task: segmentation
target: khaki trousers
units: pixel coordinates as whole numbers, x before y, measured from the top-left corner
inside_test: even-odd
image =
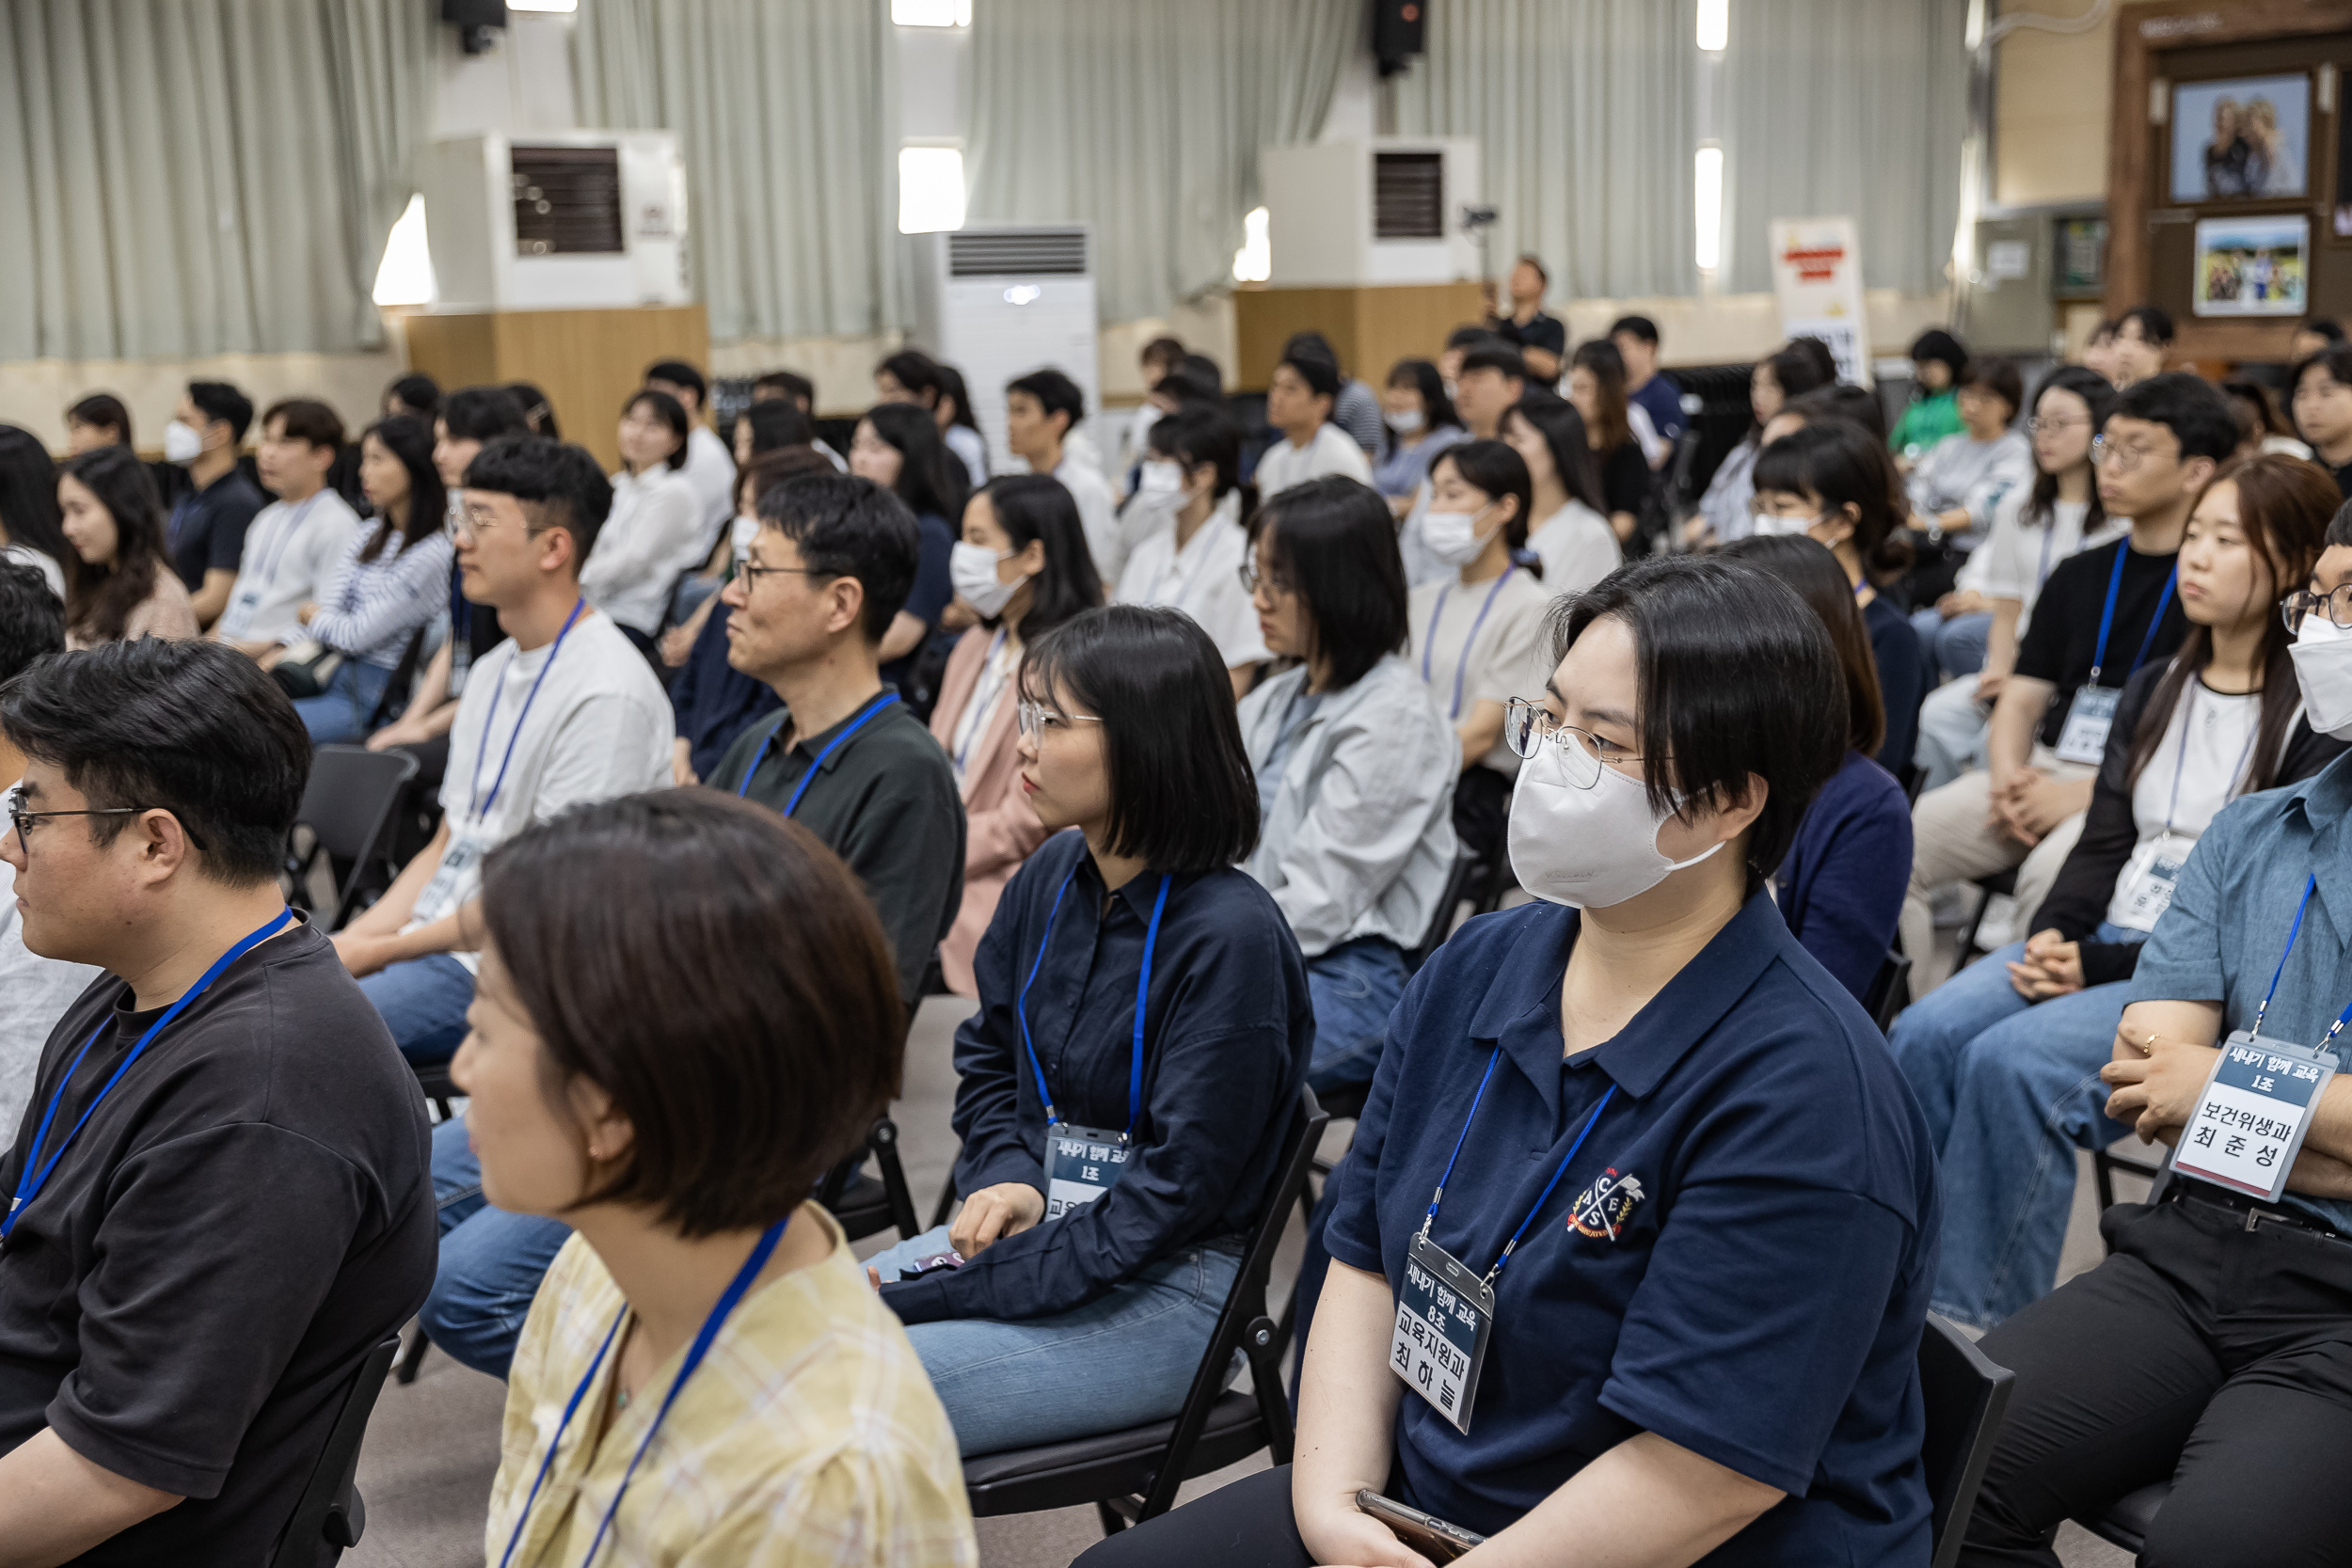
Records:
[[[1914,807],[1914,863],[1899,926],[1904,950],[1913,959],[1912,990],[1915,1000],[1949,976],[1935,959],[1931,897],[1943,885],[1974,880],[2013,867],[2019,871],[2016,898],[2026,919],[2040,907],[2083,828],[2082,812],[2060,821],[2040,844],[2031,847],[1988,825],[1991,779],[1985,770],[1973,770],[1946,785],[1923,794]],[[2036,746],[2030,761],[2035,769],[2058,782],[2074,782],[2095,777],[2096,768],[2062,761],[2047,747]],[[1972,956],[1961,953],[1957,960],[1963,965]]]

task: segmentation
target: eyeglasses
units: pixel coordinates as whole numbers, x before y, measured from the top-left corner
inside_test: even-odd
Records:
[[[2311,615],[2323,613],[2333,626],[2341,629],[2352,630],[2352,582],[2325,593],[2298,590],[2290,593],[2280,602],[2280,609],[2286,627],[2292,633],[2299,634],[2305,621]]]
[[[38,824],[56,818],[74,816],[137,816],[149,810],[162,808],[134,807],[35,812],[24,809],[20,793],[10,793],[7,814],[21,846],[29,845],[29,830]],[[192,845],[201,851],[208,848],[203,840],[183,821],[180,826]]]
[[[784,574],[830,577],[837,575],[817,569],[763,565],[752,562],[747,556],[737,558],[737,576],[745,581],[747,594],[756,589],[758,579],[763,576]]]
[[[2029,435],[2044,433],[2060,434],[2072,429],[2088,427],[2091,421],[2088,420],[2064,417],[2032,416],[2024,420],[2024,427]]]
[[[2104,435],[2093,437],[2090,459],[2095,467],[2110,466],[2119,473],[2131,473],[2153,454],[2143,448],[2112,446]]]
[[[1018,702],[1016,711],[1019,733],[1025,738],[1035,740],[1045,731],[1066,731],[1077,721],[1103,723],[1101,717],[1082,714],[1066,714],[1032,700],[1024,699]]]
[[[1504,739],[1512,751],[1522,759],[1533,759],[1546,740],[1559,746],[1570,784],[1580,788],[1591,788],[1598,780],[1603,767],[1640,762],[1645,759],[1589,731],[1557,721],[1540,703],[1521,698],[1511,698],[1505,704]]]
[[[1261,571],[1254,558],[1247,558],[1237,568],[1237,577],[1246,593],[1254,595],[1262,582],[1266,586],[1270,594],[1286,594],[1295,592],[1293,584],[1279,574]]]

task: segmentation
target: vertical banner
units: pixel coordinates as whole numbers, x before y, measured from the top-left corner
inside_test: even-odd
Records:
[[[1776,302],[1784,336],[1808,336],[1821,340],[1830,349],[1843,381],[1865,387],[1872,387],[1867,325],[1855,227],[1850,216],[1770,220],[1769,229]]]

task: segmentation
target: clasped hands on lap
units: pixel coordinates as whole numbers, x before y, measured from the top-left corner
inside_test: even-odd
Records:
[[[1990,792],[1987,827],[2029,846],[2037,845],[2065,819],[2088,808],[2092,780],[2058,781],[2026,765],[1995,770]]]
[[[2169,1147],[2176,1145],[2201,1097],[2218,1051],[2223,1010],[2217,1002],[2138,1002],[2126,1008],[2117,1034],[2113,1060],[2101,1069],[2101,1079],[2111,1087],[2106,1115],[2132,1127],[2141,1139]],[[2313,1111],[2305,1147],[2297,1154],[2286,1183],[2289,1190],[2311,1196],[2352,1198],[2352,1164],[2314,1146],[2344,1147],[2344,1130],[2352,1127],[2352,1085],[2341,1076],[2331,1081]]]
[[[2045,929],[2027,939],[2022,958],[2006,965],[2012,985],[2019,994],[2030,1002],[2040,1002],[2084,990],[2084,980],[2079,942],[2063,940],[2056,929]]]

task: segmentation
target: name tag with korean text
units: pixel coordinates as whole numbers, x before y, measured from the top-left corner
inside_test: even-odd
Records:
[[[1120,1132],[1057,1122],[1047,1128],[1047,1186],[1045,1218],[1049,1221],[1099,1199],[1121,1176],[1132,1149]]]
[[[218,629],[222,638],[232,641],[244,638],[250,626],[251,621],[262,596],[262,591],[257,587],[246,589],[237,594],[223,615]]]
[[[2121,695],[2120,689],[2088,686],[2076,689],[2055,751],[2062,761],[2093,767],[2101,763]]]
[[[1424,1235],[1417,1234],[1410,1240],[1404,1275],[1398,1286],[1390,1370],[1458,1430],[1467,1434],[1480,1372],[1494,1323],[1493,1290]]]
[[[411,919],[426,923],[442,918],[457,910],[478,882],[480,862],[493,845],[477,828],[454,831],[435,873],[413,903]]]
[[[2312,1112],[2336,1069],[2334,1057],[2301,1046],[2250,1038],[2245,1031],[2235,1031],[2226,1040],[2172,1157],[2175,1171],[2272,1203],[2280,1199],[2296,1157],[2308,1132]]]
[[[2169,905],[2182,868],[2196,840],[2167,832],[2138,847],[2125,868],[2121,880],[2123,895],[2122,913],[2113,923],[2130,929],[2151,932]]]

